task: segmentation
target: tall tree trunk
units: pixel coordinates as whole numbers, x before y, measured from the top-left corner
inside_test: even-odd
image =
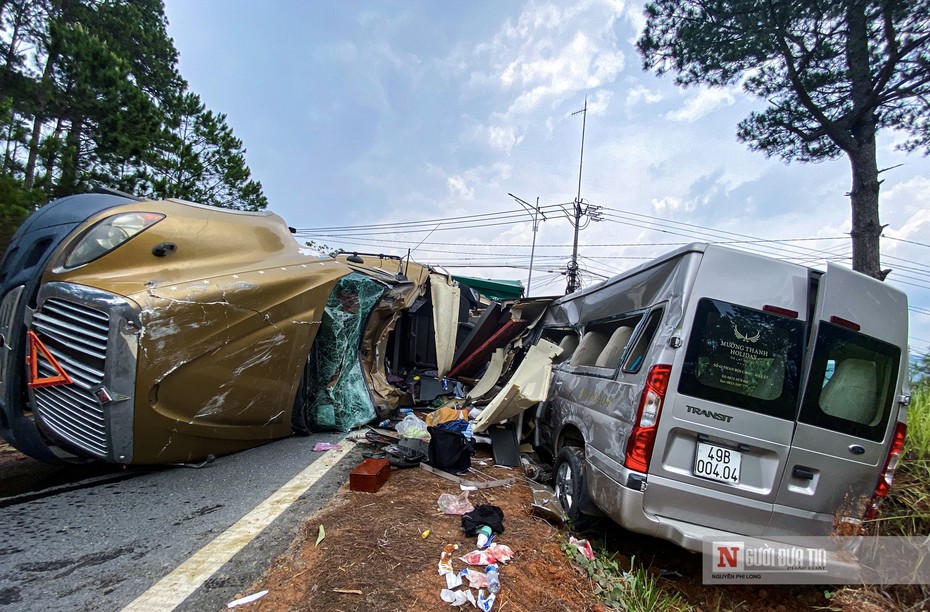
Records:
[[[58,49],[51,49],[45,65],[36,103],[36,110],[29,142],[29,149],[26,166],[24,172],[24,186],[27,190],[33,188],[36,163],[41,142],[41,128],[46,119],[45,108],[48,101],[48,94],[52,86],[52,73],[54,65],[58,57]]]
[[[44,162],[45,173],[41,181],[36,181],[36,186],[47,194],[51,192],[53,177],[58,157],[58,149],[53,149],[48,154]],[[57,117],[56,126],[50,137],[54,142],[58,142],[64,127],[64,117]]]
[[[12,9],[17,12],[13,20],[12,30],[10,34],[9,46],[6,51],[5,62],[5,68],[12,72],[16,58],[15,49],[18,43],[20,29],[23,24],[23,14],[25,10],[22,6],[17,7],[13,5]],[[0,16],[2,16],[4,11],[4,6],[0,2]]]
[[[65,140],[65,152],[62,157],[61,168],[61,175],[58,185],[54,187],[54,197],[61,197],[74,193],[78,186],[78,179],[80,175],[81,151],[81,142],[83,123],[83,118],[72,118],[71,126]]]
[[[879,218],[879,188],[876,142],[876,119],[869,100],[872,86],[869,65],[869,53],[866,14],[867,0],[848,0],[846,15],[848,29],[846,53],[847,68],[851,86],[852,107],[847,128],[853,138],[854,144],[846,151],[852,166],[851,212],[852,224],[851,228],[853,269],[881,280],[888,274],[880,268],[880,239],[882,228]]]
[[[880,238],[883,228],[879,220],[879,196],[880,182],[878,178],[874,124],[870,138],[864,138],[857,151],[849,154],[852,170],[852,189],[850,193],[852,226],[851,236],[852,244],[853,269],[883,281],[888,272],[880,269]]]

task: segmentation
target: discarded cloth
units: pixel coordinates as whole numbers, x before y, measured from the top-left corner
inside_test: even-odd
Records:
[[[461,527],[467,536],[475,536],[480,528],[485,525],[489,526],[494,533],[500,534],[504,532],[504,527],[503,523],[504,515],[502,509],[497,506],[489,505],[479,505],[470,512],[463,514]]]
[[[471,425],[467,420],[457,419],[458,420],[447,421],[436,425],[436,427],[444,430],[462,433],[466,438],[471,439],[473,438],[473,430]]]
[[[436,426],[442,423],[458,420],[467,420],[469,411],[443,407],[435,410],[426,415],[425,420],[426,424],[432,426]]]

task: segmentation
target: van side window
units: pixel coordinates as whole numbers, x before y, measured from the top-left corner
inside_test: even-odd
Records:
[[[627,356],[623,369],[624,372],[633,373],[638,371],[642,366],[642,362],[659,326],[663,312],[660,308],[651,312],[645,326],[632,349]]]
[[[679,383],[679,393],[781,418],[794,420],[799,388],[800,367],[805,326],[803,322],[792,318],[702,297],[699,302],[687,348],[683,370]]]
[[[569,361],[569,365],[574,366],[594,366],[600,354],[606,345],[608,340],[607,336],[597,331],[586,331],[583,336],[577,348]]]
[[[541,338],[558,345],[563,351],[553,359],[552,363],[557,364],[565,362],[569,360],[579,345],[579,338],[577,332],[573,329],[547,328],[542,333]]]
[[[874,441],[882,441],[893,403],[893,393],[897,383],[897,366],[900,356],[900,348],[828,322],[820,322],[810,376],[802,406],[800,420],[806,423]]]
[[[592,323],[585,326],[585,331],[578,348],[569,363],[573,366],[590,366],[607,369],[615,370],[630,341],[636,328],[642,317],[641,312],[631,316],[623,315],[619,318],[603,322]]]

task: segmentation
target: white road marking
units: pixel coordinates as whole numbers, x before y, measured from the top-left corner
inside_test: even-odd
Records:
[[[124,612],[170,611],[178,606],[283,512],[355,446],[349,442],[348,434],[336,443],[341,446],[341,450],[327,451],[291,480],[276,491],[246,515],[125,607]]]

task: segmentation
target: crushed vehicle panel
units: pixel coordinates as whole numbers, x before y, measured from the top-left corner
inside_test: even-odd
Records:
[[[10,424],[26,430],[26,401],[33,410],[34,422],[48,438],[71,454],[122,463],[161,463],[193,460],[240,450],[291,433],[290,407],[328,296],[338,280],[350,272],[349,267],[298,246],[277,214],[228,211],[179,201],[106,200],[109,206],[95,205],[98,195],[85,195],[48,205],[92,212],[60,229],[58,242],[30,241],[45,248],[42,266],[35,266],[17,312],[10,320],[4,394],[4,437],[27,454],[49,461],[63,455],[51,451],[40,436],[22,437]],[[72,384],[30,387],[24,379],[22,359],[25,331],[32,331],[74,380]],[[159,215],[156,222],[133,234],[111,220],[133,222],[139,215]],[[27,223],[11,244],[28,241],[38,223]],[[55,366],[39,355],[39,372],[54,373]],[[10,275],[14,261],[9,255],[2,271]]]

